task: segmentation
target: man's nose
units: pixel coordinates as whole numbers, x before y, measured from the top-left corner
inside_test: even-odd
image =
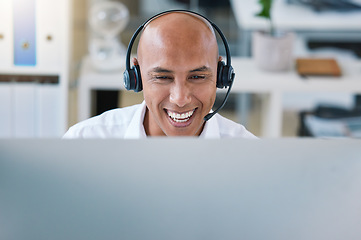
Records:
[[[183,107],[190,103],[191,103],[191,88],[188,84],[183,82],[181,83],[175,81],[171,89],[170,94],[170,102],[177,105],[179,107]]]

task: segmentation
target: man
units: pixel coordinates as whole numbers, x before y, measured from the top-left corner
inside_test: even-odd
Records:
[[[69,129],[63,138],[141,138],[149,136],[198,136],[206,138],[235,137],[256,138],[241,125],[224,118],[216,113],[209,121],[205,122],[204,118],[211,110],[216,98],[217,65],[221,59],[218,54],[218,48],[214,30],[208,21],[192,14],[184,12],[172,12],[157,17],[148,22],[144,28],[138,44],[137,59],[133,59],[133,64],[139,66],[142,80],[144,101],[142,104],[120,109],[111,110],[101,115],[79,123]]]

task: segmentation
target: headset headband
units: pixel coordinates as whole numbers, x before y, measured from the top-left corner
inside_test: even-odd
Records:
[[[169,10],[157,14],[153,16],[146,21],[141,25],[138,28],[133,35],[129,43],[127,51],[126,60],[126,70],[130,70],[131,69],[130,64],[130,60],[131,50],[133,45],[136,38],[139,34],[141,30],[143,30],[145,26],[153,20],[161,16],[161,15],[165,15],[169,13],[176,12],[181,12],[186,13],[193,14],[202,18],[206,20],[216,31],[221,38],[226,52],[226,60],[227,58],[226,66],[231,66],[231,57],[229,47],[226,39],[221,30],[211,21],[207,18],[200,14],[189,10]]]

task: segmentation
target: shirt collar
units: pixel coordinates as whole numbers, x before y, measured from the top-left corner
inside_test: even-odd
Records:
[[[200,138],[220,138],[220,132],[217,117],[216,119],[216,115],[213,116],[213,117],[206,122],[202,132],[200,135]]]
[[[134,139],[145,138],[147,137],[145,131],[143,123],[146,110],[146,105],[144,100],[138,107],[130,122],[130,123],[125,133],[124,138],[129,139]]]

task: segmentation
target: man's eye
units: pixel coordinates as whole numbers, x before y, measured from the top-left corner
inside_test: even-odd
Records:
[[[171,78],[167,76],[166,76],[155,76],[155,78],[161,80],[166,80]]]
[[[195,75],[190,77],[192,78],[190,79],[203,79],[206,77],[202,75]]]

